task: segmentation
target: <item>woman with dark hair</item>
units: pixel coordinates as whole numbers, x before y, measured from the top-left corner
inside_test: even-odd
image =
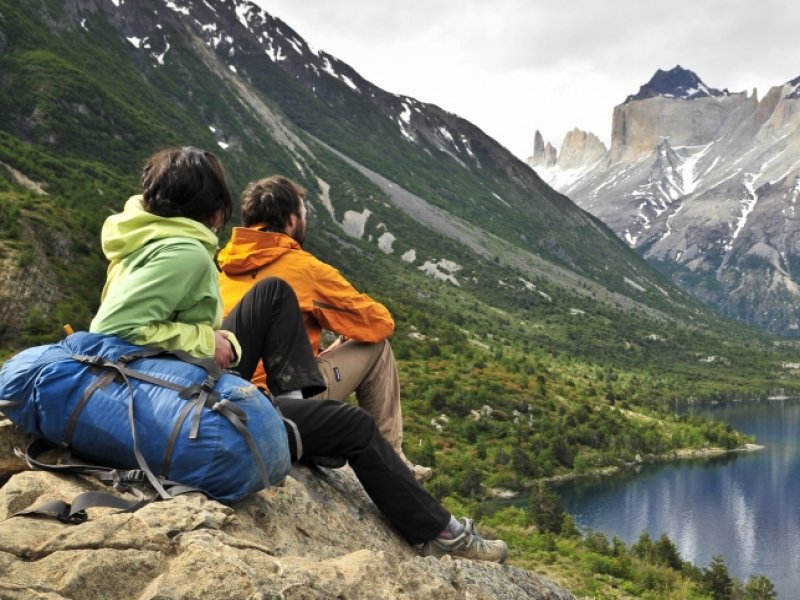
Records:
[[[110,263],[100,308],[90,327],[93,332],[117,335],[135,344],[184,350],[198,357],[212,357],[224,369],[239,363],[240,374],[249,381],[260,358],[263,362],[271,392],[275,394],[287,426],[293,461],[308,456],[345,457],[373,502],[410,544],[424,543],[422,553],[504,562],[508,552],[504,542],[482,540],[469,518],[459,522],[423,488],[377,428],[372,417],[361,408],[332,400],[315,400],[308,398],[324,390],[324,381],[315,362],[294,291],[282,279],[266,278],[253,287],[228,315],[224,324],[237,333],[220,329],[222,306],[214,257],[218,241],[214,232],[231,214],[231,195],[221,163],[213,154],[194,148],[168,148],[157,153],[146,163],[142,176],[142,195],[129,199],[123,212],[107,219],[102,230],[102,247]]]
[[[156,346],[167,349],[183,349],[198,357],[213,357],[222,369],[233,364],[240,351],[236,338],[230,333],[217,330],[221,322],[220,302],[214,258],[218,241],[213,230],[228,218],[232,209],[232,198],[222,166],[213,154],[194,148],[167,148],[152,156],[144,166],[141,179],[143,194],[128,199],[123,212],[107,219],[102,229],[101,240],[103,250],[110,263],[99,309],[90,326],[90,331],[117,335],[136,344]]]
[[[142,194],[129,199],[122,213],[109,217],[104,224],[101,236],[103,250],[110,263],[100,306],[89,331],[117,335],[135,344],[182,350],[199,357],[213,357],[221,369],[236,365],[243,353],[235,334],[221,329],[222,307],[214,258],[218,245],[215,230],[226,222],[232,211],[232,197],[223,166],[213,153],[191,147],[162,149],[146,162],[141,176]],[[242,336],[249,355],[258,355],[274,374],[273,392],[279,394],[297,391],[302,395],[310,395],[326,389],[309,347],[295,342],[306,334],[299,315],[293,318],[296,302],[291,289],[281,281],[274,279],[253,294],[270,300],[258,302],[259,310],[249,318],[259,320],[259,326],[247,328]]]

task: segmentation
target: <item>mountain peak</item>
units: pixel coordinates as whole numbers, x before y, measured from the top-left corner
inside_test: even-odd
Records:
[[[678,65],[669,71],[658,69],[649,82],[641,86],[638,93],[630,96],[625,100],[626,104],[632,101],[658,97],[685,99],[690,100],[705,97],[717,97],[730,95],[727,89],[719,90],[709,87],[693,72]]]

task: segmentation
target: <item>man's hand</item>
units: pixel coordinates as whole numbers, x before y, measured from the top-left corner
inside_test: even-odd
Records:
[[[230,341],[221,331],[214,331],[215,343],[215,351],[214,360],[221,369],[227,369],[231,363],[236,359],[232,343]]]

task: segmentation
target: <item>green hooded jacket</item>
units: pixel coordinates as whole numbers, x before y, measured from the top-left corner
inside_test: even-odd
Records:
[[[99,309],[90,326],[92,332],[117,335],[137,345],[184,350],[197,357],[213,357],[215,353],[214,331],[221,325],[222,305],[218,284],[218,272],[213,259],[219,241],[212,231],[198,221],[182,217],[166,218],[144,211],[141,195],[128,199],[123,212],[107,218],[101,232],[102,250],[110,262]],[[241,349],[232,332],[224,332],[234,347],[237,357],[241,355]]]

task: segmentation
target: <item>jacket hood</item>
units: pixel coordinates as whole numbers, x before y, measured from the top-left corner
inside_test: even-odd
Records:
[[[101,236],[102,250],[109,261],[121,260],[151,242],[167,238],[182,237],[195,239],[202,243],[213,258],[218,245],[218,238],[209,228],[195,220],[184,217],[162,217],[145,211],[142,205],[142,195],[132,196],[126,203],[123,212],[107,218],[103,226]]]
[[[218,265],[223,272],[228,275],[238,275],[254,271],[277,260],[289,252],[302,249],[300,245],[291,237],[283,233],[265,232],[258,229],[264,225],[257,224],[249,228],[237,227],[233,229],[231,239],[220,252],[217,258]]]

